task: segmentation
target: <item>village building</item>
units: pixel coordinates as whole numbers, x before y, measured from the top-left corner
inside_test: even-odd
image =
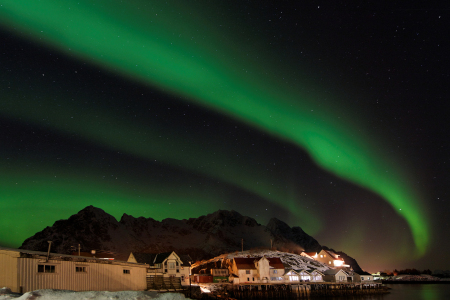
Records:
[[[228,282],[229,274],[229,270],[227,269],[211,269],[211,274],[213,277],[213,282],[215,283],[219,283]]]
[[[311,282],[321,282],[325,281],[323,279],[324,274],[320,271],[318,270],[314,270],[308,269],[310,270],[306,270],[310,273],[311,278]]]
[[[349,267],[349,265],[346,265],[344,260],[343,259],[339,257],[339,255],[330,250],[326,250],[322,249],[321,251],[314,256],[313,257],[314,259],[327,265],[330,267]]]
[[[300,254],[300,255],[314,260],[315,258],[316,256],[317,258],[317,252],[306,252],[302,251]]]
[[[23,293],[34,290],[45,289],[59,289],[79,291],[100,291],[145,290],[147,286],[145,277],[148,265],[144,264],[125,262],[88,257],[70,255],[10,248],[0,247],[0,286],[10,288],[12,292]]]
[[[128,262],[139,263],[144,263],[148,265],[146,276],[148,287],[154,289],[178,289],[182,286],[189,285],[190,267],[192,260],[188,255],[178,255],[174,251],[170,252],[154,254],[133,252],[129,254]]]
[[[267,257],[247,258],[239,257],[234,257],[230,269],[230,273],[236,275],[231,277],[234,284],[253,283],[279,283],[284,282],[285,268],[280,258],[276,257],[269,258]]]
[[[306,270],[293,270],[291,269],[286,271],[285,278],[288,282],[292,283],[299,282],[310,282],[311,280],[311,274]]]
[[[363,283],[368,282],[366,283],[373,282],[374,280],[374,276],[371,274],[367,272],[362,271],[362,272],[352,272],[353,282],[359,282]]]
[[[323,280],[326,282],[333,282],[340,283],[345,282],[352,281],[352,277],[342,269],[330,269],[323,272],[323,275],[324,273]],[[349,279],[350,277],[350,281]]]

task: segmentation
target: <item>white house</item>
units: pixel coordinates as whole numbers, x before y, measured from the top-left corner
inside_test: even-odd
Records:
[[[370,283],[374,281],[374,276],[371,274],[367,272],[361,271],[363,272],[353,272],[352,276],[354,282],[358,282],[365,283],[365,282]]]
[[[323,275],[324,273],[323,280],[326,282],[345,282],[349,281],[347,280],[349,276],[346,272],[341,269],[330,269],[323,272]]]
[[[306,270],[294,270],[290,269],[292,270],[288,270],[285,275],[286,280],[290,282],[310,282],[311,280],[311,274]]]
[[[323,282],[323,278],[324,274],[321,271],[317,270],[307,270],[310,274],[311,278],[311,282]]]
[[[324,263],[330,267],[349,267],[342,258],[339,257],[339,255],[330,250],[326,250],[322,249],[319,253],[316,254],[313,258],[318,261]]]
[[[141,253],[133,252],[129,254],[128,262],[140,263],[144,263],[148,265],[147,274],[147,280],[150,284],[150,278],[157,277],[173,278],[177,278],[181,281],[181,285],[189,285],[190,266],[193,260],[187,255],[178,255],[174,252],[158,253],[159,254]]]
[[[144,290],[147,288],[146,277],[146,271],[149,265],[143,264],[115,261],[96,258],[26,250],[0,247],[0,287],[9,287],[13,292],[24,293],[30,291],[41,289],[61,289],[79,291],[98,290],[96,291]]]
[[[280,258],[260,257],[254,258],[250,258],[234,257],[230,269],[230,273],[235,274],[232,279],[234,284],[245,283],[269,283],[284,282],[284,276],[285,271],[284,266]]]

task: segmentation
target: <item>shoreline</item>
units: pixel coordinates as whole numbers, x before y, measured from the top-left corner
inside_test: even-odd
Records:
[[[419,281],[421,280],[411,281],[396,280],[394,281],[382,280],[381,283],[384,284],[450,284],[450,281],[444,280],[446,281]]]

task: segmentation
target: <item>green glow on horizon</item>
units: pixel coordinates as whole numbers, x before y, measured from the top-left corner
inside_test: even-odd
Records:
[[[5,27],[14,32],[23,32],[22,35],[71,55],[119,73],[125,76],[147,82],[176,94],[188,96],[192,100],[245,122],[306,149],[319,166],[339,176],[371,190],[382,196],[409,223],[419,256],[424,254],[429,243],[429,223],[424,213],[420,199],[414,192],[414,187],[401,181],[408,177],[400,167],[394,165],[371,147],[371,140],[363,136],[347,122],[338,122],[332,112],[318,109],[311,110],[312,99],[303,95],[299,88],[278,84],[279,80],[270,74],[260,74],[261,69],[271,70],[282,67],[263,62],[250,61],[230,45],[221,41],[215,29],[197,14],[189,15],[189,8],[183,7],[183,1],[174,1],[172,5],[153,3],[151,8],[143,1],[135,1],[133,6],[113,1],[66,1],[62,4],[47,0],[39,1],[5,1],[0,9],[1,21]],[[148,149],[135,150],[126,147],[126,151],[148,157]],[[116,146],[112,140],[106,138],[103,143]],[[212,37],[207,41],[201,41],[201,34]],[[86,138],[94,140],[97,136],[90,136],[80,129]],[[225,175],[228,181],[235,183],[229,176]]]

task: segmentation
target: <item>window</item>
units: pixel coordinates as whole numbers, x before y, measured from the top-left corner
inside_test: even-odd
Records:
[[[365,278],[361,276],[361,280],[363,281],[364,279]]]
[[[123,269],[123,274],[131,274],[129,269]]]
[[[74,270],[78,273],[83,272],[85,273],[86,271],[86,267],[82,266],[76,266],[76,270]]]
[[[331,264],[331,261],[329,261],[329,264]]]
[[[246,274],[250,274],[250,270],[246,270]]]
[[[39,264],[38,267],[38,272],[41,273],[55,273],[55,266],[53,265],[45,265]]]
[[[175,269],[175,263],[173,262],[169,262],[169,269]]]
[[[323,255],[320,255],[321,258],[323,258]]]
[[[277,270],[273,270],[273,274],[277,274]]]

